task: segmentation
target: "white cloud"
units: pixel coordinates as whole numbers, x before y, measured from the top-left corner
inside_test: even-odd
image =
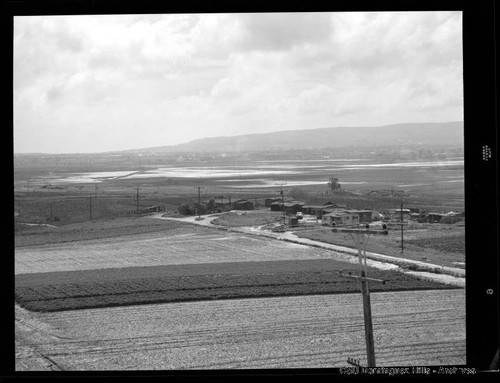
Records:
[[[113,150],[180,143],[200,137],[343,125],[377,125],[401,122],[458,120],[462,118],[462,77],[461,16],[460,12],[422,12],[418,13],[375,13],[147,15],[15,17],[14,62],[14,151],[77,152]]]

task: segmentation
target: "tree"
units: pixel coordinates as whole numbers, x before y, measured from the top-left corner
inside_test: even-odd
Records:
[[[194,208],[188,204],[184,204],[178,207],[178,209],[180,214],[185,215],[194,215]]]
[[[339,183],[338,178],[336,178],[330,175],[328,185],[329,189],[333,192],[338,192],[342,190],[341,188],[341,184]]]

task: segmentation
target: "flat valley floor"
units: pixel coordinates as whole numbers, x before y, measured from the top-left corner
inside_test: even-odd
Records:
[[[31,312],[16,306],[16,371],[64,370],[69,371],[92,370],[252,369],[307,368],[324,368],[348,366],[347,358],[360,359],[362,364],[366,363],[362,302],[360,293],[187,302],[66,311],[49,313]],[[193,232],[153,233],[91,241],[84,241],[27,247],[16,249],[16,274],[36,272],[103,269],[102,268],[198,263],[333,258],[333,252],[322,249],[238,233],[230,233],[193,226]],[[371,298],[377,366],[465,365],[465,289],[436,290],[372,293]]]

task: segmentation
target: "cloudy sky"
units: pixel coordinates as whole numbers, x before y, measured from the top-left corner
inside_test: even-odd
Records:
[[[74,153],[97,152],[178,144],[197,138],[340,126],[372,126],[409,122],[442,122],[463,120],[462,13],[456,12],[381,13],[196,14],[85,16],[40,16],[14,17],[14,152]]]

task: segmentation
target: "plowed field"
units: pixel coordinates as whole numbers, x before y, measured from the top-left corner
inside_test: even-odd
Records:
[[[360,289],[359,280],[339,275],[340,270],[345,274],[359,275],[357,268],[343,262],[323,259],[310,260],[218,263],[140,267],[27,274],[17,275],[15,279],[15,295],[17,303],[30,310],[46,312],[90,308],[200,300],[319,294],[356,292]],[[370,277],[382,280],[371,284],[370,291],[390,291],[451,288],[444,284],[418,279],[400,272],[381,270],[367,268]]]
[[[366,364],[361,294],[342,294],[293,297],[230,300],[203,302],[190,302],[45,313],[33,313],[16,307],[16,340],[20,345],[16,351],[16,370],[39,370],[112,370],[280,368],[322,368],[347,366],[347,357],[357,358]],[[374,293],[371,295],[377,366],[393,366],[465,364],[465,306],[464,289]]]
[[[230,262],[266,261],[328,258],[349,259],[349,257],[338,255],[331,251],[282,241],[236,233],[231,233],[210,228],[189,225],[182,232],[150,233],[120,237],[17,248],[15,252],[15,274],[78,270],[89,270],[105,268],[135,267]]]

